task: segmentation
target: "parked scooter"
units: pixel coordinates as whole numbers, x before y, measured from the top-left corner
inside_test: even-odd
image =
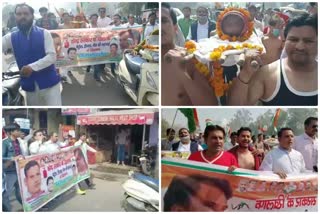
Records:
[[[159,82],[159,53],[156,51],[144,50],[140,50],[137,55],[133,54],[133,50],[125,50],[123,54],[123,58],[120,62],[119,66],[116,72],[117,79],[119,83],[124,89],[127,94],[139,105],[151,105],[156,106],[159,102],[159,94],[158,90]],[[159,39],[158,35],[154,35],[147,39],[147,44],[152,45],[158,45],[158,41]]]
[[[25,100],[21,93],[20,92],[20,72],[16,62],[11,62],[13,63],[10,63],[7,70],[2,72],[2,102],[3,106],[21,106],[25,104]]]
[[[142,174],[137,172],[129,171],[129,179],[125,182],[124,182],[122,186],[124,190],[124,197],[121,204],[125,211],[130,212],[136,211],[137,212],[159,212],[159,180],[153,178]]]

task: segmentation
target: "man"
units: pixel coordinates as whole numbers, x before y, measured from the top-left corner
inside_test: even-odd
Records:
[[[191,154],[203,150],[201,146],[196,142],[195,141],[191,141],[190,136],[189,130],[185,128],[181,128],[178,133],[179,135],[180,141],[173,144],[172,145],[172,151],[185,152],[191,152]]]
[[[309,170],[313,170],[318,164],[317,154],[318,152],[318,140],[317,136],[318,132],[318,118],[314,117],[308,117],[304,122],[305,133],[299,136],[295,137],[294,141],[293,148],[294,149],[301,153],[304,159],[304,161],[306,165],[306,169]]]
[[[12,193],[14,188],[15,188],[15,195],[20,204],[22,204],[22,202],[18,180],[15,163],[15,160],[19,160],[19,159],[23,158],[18,139],[19,138],[21,133],[20,128],[17,124],[13,124],[6,127],[5,128],[5,129],[9,136],[4,141],[3,139],[2,148],[2,155],[3,165],[2,163],[3,170],[5,174],[5,182],[6,190],[3,199],[5,201],[9,201],[9,199]],[[10,204],[7,204],[8,207],[11,208]]]
[[[118,55],[117,51],[118,53],[118,45],[116,43],[112,43],[110,46],[110,57],[112,58],[116,58]]]
[[[258,170],[260,166],[262,161],[262,157],[257,154],[253,155],[252,153],[254,150],[254,148],[250,146],[249,145],[251,141],[251,129],[247,127],[241,127],[238,131],[237,135],[238,137],[237,141],[238,143],[239,144],[228,151],[233,154],[235,158],[236,158],[240,168],[252,170]]]
[[[192,21],[190,17],[191,15],[191,8],[187,6],[185,8],[184,6],[182,13],[183,11],[184,17],[184,18],[178,20],[178,23],[181,30],[183,34],[185,39],[186,39],[189,33],[190,28],[193,21]]]
[[[112,21],[109,17],[106,16],[106,8],[100,8],[98,9],[99,15],[97,22],[97,26],[100,28],[104,28],[110,25]]]
[[[135,19],[133,14],[129,14],[128,17],[128,24],[127,22],[126,27],[128,27],[128,28],[137,26],[138,24],[134,22]]]
[[[25,179],[24,181],[27,188],[28,193],[25,198],[26,198],[27,201],[37,198],[37,197],[45,192],[44,190],[41,190],[41,179],[40,166],[38,162],[34,160],[30,160],[25,166],[24,169]]]
[[[58,27],[58,22],[57,24],[56,20],[50,19],[48,15],[48,9],[45,7],[41,7],[39,10],[39,12],[42,18],[41,18],[36,21],[36,25],[39,27],[49,30],[57,29]]]
[[[234,146],[238,145],[237,141],[238,135],[237,137],[237,132],[232,132],[230,135],[230,142],[226,142],[224,145],[224,150],[227,151],[234,147]]]
[[[149,21],[146,26],[144,30],[144,39],[146,39],[151,33],[159,28],[158,24],[156,22],[156,14],[157,13],[153,12],[149,14],[148,19]]]
[[[264,65],[266,65],[278,60],[279,60],[284,46],[283,39],[281,38],[283,34],[282,29],[283,23],[280,17],[276,15],[273,15],[269,21],[268,23],[269,27],[268,33],[262,38],[262,42],[265,47],[266,51],[266,54],[262,56],[262,61]]]
[[[56,132],[52,132],[49,134],[50,140],[44,143],[45,149],[47,154],[48,153],[55,153],[60,151],[60,148],[58,144],[58,134]]]
[[[257,21],[256,16],[258,12],[258,10],[256,6],[252,4],[252,6],[251,4],[248,8],[248,10],[250,14],[250,21],[254,21],[254,28],[256,32],[254,33],[257,33],[257,30],[261,32],[263,32],[263,27],[262,23],[258,20]]]
[[[293,132],[291,128],[281,128],[278,134],[279,145],[278,148],[275,148],[268,153],[264,159],[259,169],[261,171],[271,171],[279,175],[280,179],[285,179],[287,176],[287,174],[298,174],[302,173],[306,171],[305,164],[302,154],[296,150],[292,149],[292,145],[294,140],[294,136]]]
[[[119,14],[115,14],[114,16],[113,14],[113,23],[112,27],[122,27],[121,20],[121,16]]]
[[[27,104],[33,106],[37,105],[46,106],[54,105],[55,106],[61,106],[60,78],[56,71],[54,63],[56,62],[56,55],[53,40],[50,34],[47,30],[32,25],[34,17],[34,12],[33,8],[26,4],[17,4],[15,10],[17,25],[19,30],[4,36],[2,40],[3,52],[6,52],[8,49],[12,49],[20,71],[21,71],[21,75],[20,84],[23,90],[25,90],[27,95]]]
[[[223,128],[217,125],[210,125],[206,127],[204,134],[204,140],[208,147],[206,150],[197,152],[192,154],[191,155],[188,160],[192,160],[195,161],[224,166],[228,167],[228,171],[232,171],[239,166],[236,159],[233,155],[228,152],[224,152],[223,149],[224,147],[225,131]]]
[[[174,40],[177,28],[177,19],[174,11],[168,3],[162,3],[161,14],[161,47],[162,61],[161,65],[162,79],[166,81],[162,81],[162,105],[173,105],[177,106],[184,105],[216,105],[217,101],[212,89],[204,75],[198,73],[192,62],[185,63],[185,60],[183,56],[186,52],[180,48],[175,46]],[[194,71],[191,76],[188,69]],[[199,96],[200,93],[203,96]]]
[[[34,141],[29,145],[29,149],[30,155],[42,154],[46,153],[46,148],[44,144],[44,139],[45,137],[42,131],[41,130],[37,130],[33,133],[33,137]]]
[[[125,158],[125,151],[127,143],[128,133],[123,127],[122,129],[120,129],[118,134],[117,135],[115,139],[115,143],[117,146],[117,163],[118,165],[121,164],[124,166],[126,165],[124,164]]]
[[[73,27],[72,22],[72,18],[68,12],[65,12],[61,15],[63,23],[59,25],[59,29],[72,29]]]
[[[47,179],[46,184],[47,182],[47,188],[48,192],[53,192],[54,190],[54,180],[52,176],[49,176]]]
[[[90,152],[96,153],[97,151],[91,147],[86,143],[86,134],[84,133],[83,132],[80,136],[79,140],[76,142],[75,142],[74,146],[81,146],[82,152],[83,152],[86,163],[88,164],[88,160],[87,153],[88,149]],[[93,189],[94,184],[89,180],[89,178],[88,178],[86,179],[85,180],[85,181],[87,185],[90,189]]]
[[[70,61],[76,61],[77,59],[77,49],[73,47],[71,47],[67,50],[68,58]]]
[[[260,69],[256,67],[252,67],[250,63],[253,59],[260,61],[258,56],[246,57],[246,61],[237,78],[234,80],[229,92],[229,105],[255,105],[259,99],[265,105],[272,105],[276,106],[291,105],[305,106],[310,105],[317,105],[318,95],[317,66],[318,68],[317,57],[318,52],[317,45],[317,16],[302,15],[291,20],[286,26],[284,31],[285,43],[285,50],[288,56],[287,58],[279,60],[271,64],[264,66]]]
[[[90,19],[89,29],[90,28],[98,28],[97,21],[99,16],[96,14],[92,14],[89,19]]]
[[[170,128],[169,127],[166,131],[166,139],[162,140],[161,143],[161,150],[164,151],[171,151],[172,149],[172,145],[174,144],[175,134],[175,130]]]
[[[228,201],[232,196],[232,190],[230,185],[228,181],[218,178],[210,177],[202,175],[190,175],[188,176],[175,176],[172,180],[164,196],[164,211],[167,212],[205,212],[203,211],[209,212],[210,211],[221,212],[225,211],[228,207]]]
[[[209,38],[210,36],[211,31],[214,31],[216,27],[216,25],[215,23],[210,21],[208,17],[208,9],[202,6],[201,6],[197,8],[197,22],[192,23],[190,28],[188,38],[197,42],[201,40],[202,39]]]

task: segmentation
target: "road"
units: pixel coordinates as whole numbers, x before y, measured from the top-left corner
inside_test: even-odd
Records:
[[[93,77],[93,66],[91,66],[91,71],[86,73],[86,66],[82,67],[71,68],[72,76],[70,76],[71,84],[67,83],[63,83],[62,98],[62,105],[65,106],[136,106],[136,103],[127,95],[122,87],[118,83],[114,75],[110,71],[110,66],[106,65],[106,70],[102,75],[102,82],[97,82]],[[3,55],[2,60],[3,64],[2,67],[3,71],[7,69],[9,62],[12,62],[14,59],[12,55]]]
[[[114,105],[119,106],[131,106],[136,105],[131,98],[127,95],[122,87],[118,83],[114,75],[109,71],[109,67],[107,66],[107,71],[102,74],[102,82],[97,82],[93,77],[93,66],[90,73],[86,72],[86,67],[72,68],[71,84],[65,83],[63,84],[62,99],[62,105],[67,106],[110,106]]]
[[[125,212],[121,207],[121,203],[123,192],[123,190],[121,186],[124,181],[127,180],[127,175],[115,174],[108,173],[104,173],[98,176],[100,178],[94,178],[93,181],[96,185],[94,190],[86,190],[86,195],[80,195],[76,194],[75,189],[72,188],[64,193],[60,197],[46,205],[47,208],[43,208],[38,211],[70,212],[72,211],[77,212],[82,211],[95,212],[102,211]],[[14,194],[11,198],[11,203],[13,207],[13,211],[22,211],[22,207],[15,199]],[[82,186],[86,189],[86,184],[83,182]]]

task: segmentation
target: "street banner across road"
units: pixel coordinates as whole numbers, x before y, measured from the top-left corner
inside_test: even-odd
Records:
[[[56,197],[72,187],[76,184],[90,176],[88,165],[85,159],[85,155],[82,151],[81,147],[68,147],[63,151],[51,154],[44,154],[27,157],[24,159],[16,161],[16,165],[21,194],[22,198],[24,211],[35,211],[43,206]]]
[[[170,185],[173,179],[181,181],[186,185],[193,185],[191,188],[197,189],[195,182],[190,181],[190,176],[197,175],[218,179],[224,183],[229,183],[232,191],[232,196],[228,201],[228,207],[226,211],[241,212],[256,212],[260,211],[267,212],[292,211],[296,212],[307,211],[311,211],[316,212],[318,207],[318,175],[313,173],[294,175],[290,175],[285,179],[281,179],[276,175],[270,172],[266,172],[238,169],[231,173],[227,172],[227,167],[210,164],[191,161],[181,159],[165,158],[162,161],[162,196],[164,196],[169,187],[173,189],[173,185]],[[174,192],[178,195],[177,184],[175,188]],[[184,194],[189,190],[184,189]],[[197,197],[195,194],[191,196]]]
[[[143,30],[143,26],[141,26],[127,28],[123,27],[115,28],[110,27],[106,28],[68,29],[54,30],[50,30],[50,32],[54,42],[57,55],[56,67],[73,67],[118,62],[121,60],[123,50],[120,48],[134,45],[134,40],[139,38]],[[128,31],[129,36],[127,35],[121,35]]]

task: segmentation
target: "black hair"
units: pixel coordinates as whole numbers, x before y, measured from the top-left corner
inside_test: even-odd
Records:
[[[65,13],[62,13],[61,17],[62,16],[63,17],[66,13],[69,17],[71,15],[67,12],[63,12]]]
[[[36,133],[40,133],[39,132],[43,134],[42,130],[39,129],[37,130],[33,133],[33,137],[34,137],[38,134]]]
[[[289,22],[286,26],[284,30],[284,36],[286,40],[288,34],[292,27],[296,27],[309,26],[313,28],[316,32],[317,36],[318,34],[318,21],[317,14],[311,15],[307,14],[303,14],[303,15],[298,16],[289,21]]]
[[[99,17],[98,14],[94,14],[90,15],[90,16],[89,20],[90,19],[94,16],[96,16],[98,18]]]
[[[232,132],[230,135],[230,137],[237,136],[237,132]]]
[[[117,48],[118,48],[118,45],[115,43],[113,43],[109,45],[111,46],[109,47],[114,46]]]
[[[49,136],[50,138],[55,134],[57,134],[57,132],[50,132]]]
[[[46,183],[47,183],[48,186],[50,180],[54,181],[54,178],[51,176],[50,175],[47,179]]]
[[[25,177],[28,177],[27,174],[30,168],[35,167],[33,166],[38,166],[40,170],[40,166],[38,162],[34,160],[29,161],[26,165],[25,164],[24,171]]]
[[[210,132],[215,131],[220,131],[222,132],[224,137],[226,136],[226,134],[224,128],[218,125],[210,125],[206,127],[204,133],[204,139],[207,139],[209,135]]]
[[[240,134],[244,131],[250,131],[248,132],[252,133],[251,129],[248,127],[242,127],[237,131],[237,135],[240,136]]]
[[[60,38],[61,39],[60,35],[54,32],[50,32],[51,36],[53,39],[58,38]]]
[[[179,205],[183,207],[188,207],[190,204],[190,196],[194,196],[200,188],[200,184],[205,184],[216,187],[223,192],[227,199],[230,199],[232,196],[232,190],[230,184],[227,180],[201,175],[194,175],[187,176],[175,176],[172,180],[164,196],[164,212],[171,211],[172,205]]]
[[[41,11],[47,12],[48,10],[49,9],[45,7],[41,7],[39,10],[39,12],[43,12]]]
[[[156,13],[155,12],[151,12],[148,16],[149,19],[152,15],[156,16]]]
[[[180,130],[179,128],[178,134],[180,134],[182,130],[187,130],[188,132],[189,133],[190,133],[188,129],[186,128],[181,128]]]
[[[278,138],[280,138],[281,137],[283,132],[286,131],[292,131],[293,133],[293,130],[292,129],[288,127],[283,127],[285,128],[281,128],[277,134]]]
[[[162,2],[161,6],[169,10],[170,16],[172,20],[174,26],[175,25],[177,24],[177,18],[176,14],[173,9],[170,5],[169,3],[163,2]]]
[[[304,126],[309,126],[310,125],[312,121],[318,121],[318,118],[316,117],[308,117],[304,122]]]
[[[21,3],[23,4],[17,4],[15,8],[15,13],[16,15],[17,8],[22,7],[27,7],[30,11],[33,16],[34,14],[34,9],[32,7],[25,3]]]
[[[191,11],[191,8],[187,6],[183,7],[182,11],[183,10],[187,9],[187,10]]]
[[[102,7],[101,7],[98,9],[99,13],[101,9],[102,10],[106,11],[106,8]]]
[[[258,137],[263,136],[263,135],[264,134],[260,133],[259,132]]]
[[[10,133],[14,131],[20,131],[20,126],[16,123],[12,123],[14,124],[11,124],[7,126],[4,127],[4,129],[5,131]]]
[[[115,14],[112,16],[118,16],[119,18],[120,20],[121,18],[122,17],[118,14]]]
[[[73,47],[70,47],[67,51],[67,52],[69,55],[70,51],[75,50],[73,51],[77,51],[77,49]]]
[[[168,128],[166,131],[166,135],[168,136],[171,132],[175,133],[175,130],[171,128]]]

